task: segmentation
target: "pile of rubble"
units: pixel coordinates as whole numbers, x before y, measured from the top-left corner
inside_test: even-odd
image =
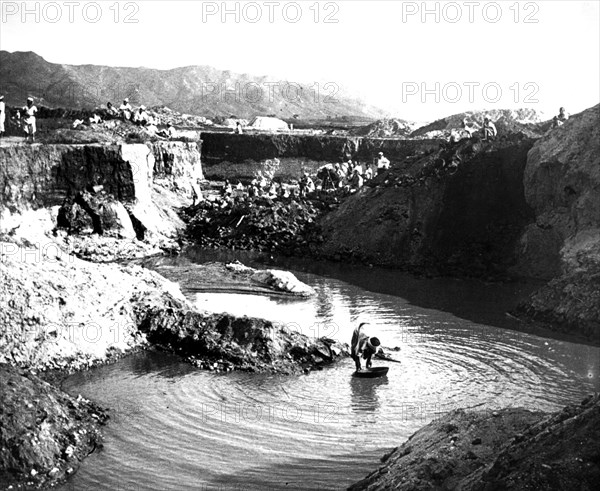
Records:
[[[185,217],[189,223],[188,228],[189,235],[202,247],[225,247],[233,249],[268,251],[275,251],[286,254],[298,254],[309,252],[311,244],[318,244],[321,239],[317,223],[318,219],[324,212],[337,207],[338,199],[332,195],[325,195],[314,199],[291,198],[249,197],[225,198],[213,201],[206,200],[186,210]]]

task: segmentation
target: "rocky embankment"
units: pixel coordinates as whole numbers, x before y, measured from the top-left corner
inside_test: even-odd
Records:
[[[355,491],[458,489],[466,491],[517,490],[554,489],[558,490],[595,489],[600,478],[600,396],[596,394],[585,399],[581,404],[569,406],[554,414],[537,413],[522,409],[504,409],[496,411],[478,411],[460,410],[449,413],[418,431],[399,447],[382,458],[382,466],[348,489]]]
[[[520,245],[523,271],[528,275],[553,280],[518,307],[518,313],[544,323],[550,328],[580,335],[600,343],[600,125],[600,104],[579,114],[573,116],[562,126],[553,130],[538,141],[529,152],[524,176],[525,194],[528,204],[535,212],[535,221],[524,231]]]
[[[0,420],[0,489],[26,489],[47,488],[62,481],[77,470],[83,459],[103,444],[100,429],[108,418],[106,412],[91,402],[81,397],[74,398],[42,380],[32,371],[0,364],[0,385],[1,389]]]

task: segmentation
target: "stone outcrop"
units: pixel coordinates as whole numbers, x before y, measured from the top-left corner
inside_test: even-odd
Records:
[[[587,398],[578,405],[569,406],[554,414],[535,413],[522,409],[475,412],[460,410],[448,414],[434,421],[414,434],[404,443],[382,458],[383,465],[364,479],[348,488],[353,491],[456,489],[467,491],[542,489],[570,490],[577,489],[593,489],[600,478],[600,397],[596,395]]]
[[[99,194],[83,191],[72,197],[66,198],[58,212],[57,221],[58,228],[66,229],[70,234],[95,233],[99,235],[113,235],[119,238],[134,239],[136,235],[131,218],[123,204],[104,192]]]
[[[93,403],[81,397],[74,398],[45,382],[32,372],[0,364],[0,446],[0,489],[45,489],[62,481],[77,470],[83,459],[101,445],[100,425],[104,424],[108,418],[107,414]]]
[[[543,322],[552,328],[582,335],[600,342],[600,213],[600,104],[579,114],[573,116],[562,126],[551,131],[537,142],[529,152],[524,177],[525,196],[535,215],[535,220],[525,231],[520,242],[521,270],[530,276],[546,279],[555,278],[546,286],[532,296],[530,300],[519,306],[519,312],[529,317]]]

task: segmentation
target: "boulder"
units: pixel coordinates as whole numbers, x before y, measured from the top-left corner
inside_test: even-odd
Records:
[[[59,211],[57,222],[58,227],[67,229],[71,233],[80,233],[86,231],[91,231],[100,235],[107,235],[130,239],[135,238],[136,234],[130,217],[123,204],[104,192],[97,194],[84,191],[79,193],[73,198],[66,199]]]

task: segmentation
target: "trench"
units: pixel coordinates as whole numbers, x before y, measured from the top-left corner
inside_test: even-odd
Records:
[[[296,259],[287,264],[300,279],[315,288],[318,294],[309,300],[205,291],[198,282],[197,264],[204,261],[236,257],[255,266],[261,262],[256,256],[234,252],[216,253],[195,250],[181,257],[147,259],[145,265],[180,283],[184,292],[199,308],[265,317],[302,331],[348,341],[356,323],[367,319],[385,347],[399,347],[400,365],[375,359],[374,364],[391,366],[386,378],[372,380],[352,378],[353,364],[350,359],[308,375],[295,377],[242,373],[219,374],[196,369],[173,356],[162,353],[144,353],[128,357],[115,364],[76,374],[65,380],[62,387],[73,396],[79,394],[112,408],[112,420],[105,429],[105,447],[88,457],[79,471],[60,489],[181,490],[344,489],[378,467],[382,456],[424,425],[448,410],[463,408],[474,411],[490,411],[505,407],[523,407],[533,410],[554,411],[599,389],[600,348],[546,338],[505,328],[504,305],[513,304],[529,290],[525,287],[443,279],[419,280],[380,270]],[[278,258],[266,258],[277,265]]]

